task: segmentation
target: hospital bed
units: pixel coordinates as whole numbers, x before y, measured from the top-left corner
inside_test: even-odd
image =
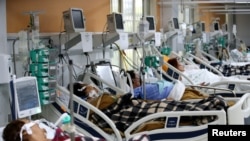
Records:
[[[223,73],[213,66],[215,64],[220,64],[220,61],[219,63],[217,59],[212,56],[208,54],[207,55],[212,58],[212,61],[209,63],[207,63],[203,60],[198,57],[197,57],[189,52],[185,52],[185,54],[181,53],[176,53],[175,51],[171,51],[169,58],[177,57],[180,60],[185,64],[185,69],[188,68],[205,68],[210,71],[220,76],[224,76]],[[161,57],[163,56],[156,47],[151,47],[151,51],[152,55],[155,55]],[[168,65],[167,66],[169,67],[177,72],[178,72],[178,70]],[[198,63],[193,61],[194,59],[199,62],[201,62],[201,64],[196,64]],[[167,63],[163,61],[164,64],[163,65]],[[183,77],[185,77],[184,75]],[[205,55],[205,52],[204,53]]]
[[[228,88],[232,90],[235,90],[236,93],[245,93],[249,92],[250,88],[250,86],[248,90],[247,84],[248,86],[250,82],[247,75],[243,75],[225,76],[224,73],[226,72],[217,69],[210,64],[205,62],[205,61],[189,53],[186,53],[185,56],[181,56],[174,52],[173,53],[172,51],[170,56],[180,58],[184,63],[189,65],[184,65],[185,67],[186,72],[193,72],[201,70],[198,68],[205,69],[206,69],[204,73],[206,72],[206,70],[211,72],[213,73],[207,73],[212,75],[210,76],[206,76],[206,78],[200,78],[196,76],[195,77],[195,78],[191,76],[186,73],[181,72],[177,69],[171,65],[166,62],[163,63],[168,66],[168,68],[167,72],[164,72],[161,67],[157,69],[160,70],[167,80],[172,81],[176,79],[180,79],[178,78],[181,77],[185,80],[183,82],[186,84],[197,85],[203,81],[203,82],[209,79],[213,82],[209,84],[209,86],[216,87],[224,88]],[[200,64],[196,64],[191,62],[189,58],[193,58],[191,60],[196,59]],[[196,66],[194,67],[190,67],[190,70],[187,66]],[[216,77],[215,75],[211,74],[216,74]],[[191,69],[196,68],[193,70]],[[243,74],[245,73],[240,73]]]
[[[74,111],[75,123],[77,131],[86,135],[104,138],[109,141],[115,141],[128,140],[136,136],[144,135],[148,135],[152,140],[164,140],[168,139],[173,140],[207,140],[207,126],[210,124],[247,124],[246,119],[250,118],[249,117],[249,109],[247,109],[249,101],[249,93],[239,98],[232,98],[229,100],[237,101],[237,103],[226,111],[222,110],[200,111],[179,111],[163,112],[152,114],[143,118],[132,124],[122,134],[118,130],[116,126],[111,119],[107,117],[104,113],[84,100],[78,97],[73,96],[74,104]],[[55,103],[50,105],[46,105],[43,109],[43,116],[50,121],[54,121],[58,119],[59,116],[65,112],[69,112],[69,91],[65,88],[58,85],[57,87],[58,91],[58,96]],[[181,117],[190,116],[205,116],[203,115],[212,116],[217,116],[217,119],[213,121],[203,125],[197,126],[181,126],[179,122],[180,122]],[[146,121],[152,120],[160,117],[168,119],[165,123],[166,127],[158,129],[136,133],[131,132],[135,129],[140,125]],[[98,115],[104,119],[108,124],[112,131],[108,133],[98,126],[90,121],[89,120],[89,111],[94,111]],[[102,83],[108,84],[108,82],[90,73],[88,76],[92,76],[96,79],[104,82]],[[234,117],[236,110],[240,116]],[[175,126],[173,127],[173,122],[175,122]],[[119,88],[117,90],[121,92]],[[226,116],[230,115],[231,117]]]
[[[189,66],[194,66],[189,68],[192,68],[190,69],[197,68],[195,69],[203,68],[207,70],[213,72],[210,74],[217,74],[218,77],[215,77],[215,75],[211,76],[206,76],[206,78],[200,78],[198,77],[192,78],[185,74],[166,62],[162,61],[168,68],[166,73],[161,67],[156,68],[158,70],[156,72],[153,67],[154,73],[158,78],[162,79],[163,78],[168,81],[173,81],[178,80],[180,76],[183,80],[184,84],[191,85],[198,85],[208,79],[213,79],[210,83],[206,83],[209,84],[207,85],[212,87],[227,88],[231,90],[233,90],[238,94],[243,94],[249,92],[250,92],[250,87],[248,88],[250,81],[246,80],[248,76],[240,75],[238,75],[237,78],[239,80],[234,80],[234,78],[232,78],[224,77],[223,73],[211,65],[212,64],[205,63],[200,67],[199,65],[189,60],[192,58],[191,60],[195,59],[200,62],[204,62],[204,61],[188,52],[184,55],[186,56],[181,56],[173,51],[171,51],[170,58],[172,57],[176,57],[180,59],[185,65],[185,69]],[[163,56],[156,47],[151,47],[151,54],[154,55],[162,57]],[[224,78],[219,80],[218,79],[218,78]]]
[[[213,75],[213,73],[208,73],[206,74],[211,74],[210,76],[208,75],[205,76],[202,71],[203,70],[197,70],[203,75],[200,77],[197,76],[199,75],[196,75],[192,77],[192,73],[191,75],[187,75],[187,73],[185,73],[181,72],[171,65],[165,62],[164,62],[168,67],[168,68],[167,72],[162,71],[162,75],[166,77],[163,77],[169,81],[171,81],[178,80],[180,76],[182,78],[182,82],[187,85],[198,85],[202,82],[204,82],[208,81],[208,79],[212,80],[213,83],[209,83],[208,86],[222,88],[227,88],[231,90],[234,90],[236,94],[241,94],[249,92],[250,89],[247,88],[250,86],[250,82],[246,77],[248,76],[234,76],[238,78],[236,79],[233,78],[235,77],[225,77],[221,76]],[[204,70],[203,69],[204,73],[208,71]],[[190,72],[192,72],[193,71],[191,69]],[[194,70],[193,70],[194,73],[196,71]]]
[[[74,102],[74,115],[76,130],[85,135],[89,135],[101,138],[104,138],[109,141],[117,141],[128,140],[136,136],[141,135],[148,135],[151,140],[176,140],[180,141],[189,140],[207,140],[207,131],[208,125],[213,124],[250,124],[250,93],[245,93],[242,97],[238,98],[235,97],[226,99],[228,100],[237,102],[226,110],[197,111],[179,111],[163,112],[151,114],[135,122],[124,131],[124,135],[121,134],[111,119],[110,119],[101,111],[87,102],[78,97],[74,96],[73,98]],[[56,102],[43,108],[43,116],[50,121],[56,121],[60,115],[65,112],[69,112],[68,106],[69,98],[69,91],[63,87],[57,85],[58,92],[58,96]],[[181,125],[180,121],[181,117],[185,117],[186,116],[216,116],[217,118],[211,122],[201,125],[197,126],[189,125]],[[136,133],[132,132],[145,122],[160,118],[161,117],[166,118],[165,124],[163,128],[155,129],[148,131],[144,131]],[[112,130],[112,132],[108,133],[94,124],[88,120],[90,110],[96,113],[106,121]]]
[[[204,60],[190,53],[186,53],[186,55],[185,57],[189,58],[189,62],[190,61],[196,60],[196,63],[198,63],[201,69],[202,68],[206,68],[209,70],[211,70],[217,73],[217,75],[219,70],[219,73],[220,71],[223,75],[224,76],[241,75],[249,75],[250,71],[250,62],[249,58],[250,54],[248,53],[247,52],[246,61],[242,62],[234,61],[234,60],[230,55],[228,60],[223,60],[221,61],[210,55],[200,50],[199,49],[200,54],[208,58],[212,58],[211,59],[210,61],[206,60]],[[214,70],[214,68],[217,69],[218,71],[215,71]]]
[[[97,62],[92,64],[90,67],[85,69],[83,73],[78,76],[78,81],[80,81],[87,84],[91,84],[95,86],[98,90],[100,92],[104,92],[104,91],[116,94],[120,93],[120,94],[133,91],[133,89],[131,88],[126,87],[127,81],[127,77],[129,77],[130,76],[125,76],[125,70],[122,69],[116,66],[112,66],[110,62],[107,60],[102,60],[101,61],[97,61]]]
[[[223,74],[223,76],[241,75],[249,75],[250,71],[250,62],[236,62],[231,59],[230,59],[227,61],[220,61],[208,62],[201,59],[191,54],[188,54],[190,57],[196,60],[198,60],[200,67],[201,68],[207,68],[208,70],[212,70],[214,68],[216,69]]]

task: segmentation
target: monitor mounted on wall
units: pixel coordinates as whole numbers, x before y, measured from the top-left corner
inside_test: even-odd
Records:
[[[71,8],[68,10],[63,12],[64,26],[65,31],[68,33],[80,32],[84,32],[86,28],[85,25],[85,18],[83,12],[83,10],[79,8]]]
[[[123,17],[121,13],[117,13],[113,12],[113,13],[107,15],[107,19],[108,31],[111,32],[123,32],[124,30]]]
[[[154,16],[146,16],[146,19],[149,23],[149,32],[152,32],[150,31],[155,32],[155,21]]]
[[[206,31],[205,22],[201,22],[201,28],[202,32],[205,32]]]
[[[219,23],[218,22],[214,22],[213,24],[214,28],[214,31],[219,31],[220,27],[219,29]]]
[[[179,29],[179,25],[178,18],[173,18],[173,25],[174,29]]]

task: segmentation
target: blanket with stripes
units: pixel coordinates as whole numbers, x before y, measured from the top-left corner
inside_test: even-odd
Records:
[[[126,94],[121,97],[117,99],[117,101],[105,109],[102,110],[115,124],[118,129],[122,132],[123,132],[134,122],[150,114],[166,111],[193,111],[216,110],[220,110],[225,109],[227,108],[227,104],[225,100],[220,96],[212,95],[207,98],[196,101],[191,102],[183,101],[147,101],[139,99],[135,99],[131,98],[131,94]],[[104,128],[109,128],[107,123],[103,120],[98,116],[98,115],[94,114],[91,117],[92,119],[99,127]],[[203,124],[207,122],[209,122],[209,120],[213,120],[214,117],[206,117],[206,120],[202,119],[198,120],[193,120],[193,124],[200,125],[198,124]]]

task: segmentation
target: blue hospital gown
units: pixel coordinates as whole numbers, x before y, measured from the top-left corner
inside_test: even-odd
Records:
[[[165,81],[159,81],[156,83],[145,83],[146,99],[149,100],[161,100],[167,98],[172,89],[174,85],[173,83]],[[137,98],[144,99],[143,88],[143,86],[141,86],[134,89],[134,97]]]

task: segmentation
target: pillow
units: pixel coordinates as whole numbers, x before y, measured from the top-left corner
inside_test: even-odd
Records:
[[[97,98],[90,101],[88,102],[97,108],[101,110],[105,109],[111,105],[115,102],[116,102],[117,98],[114,96],[108,93],[103,93],[102,95]]]
[[[168,67],[165,63],[167,63],[169,59],[169,57],[165,55],[163,55],[163,57],[164,65],[163,63],[162,68],[166,73],[168,69]]]
[[[175,84],[170,93],[168,97],[169,98],[171,98],[175,100],[181,100],[182,97],[184,93],[186,87],[181,81],[177,80],[175,83]]]

